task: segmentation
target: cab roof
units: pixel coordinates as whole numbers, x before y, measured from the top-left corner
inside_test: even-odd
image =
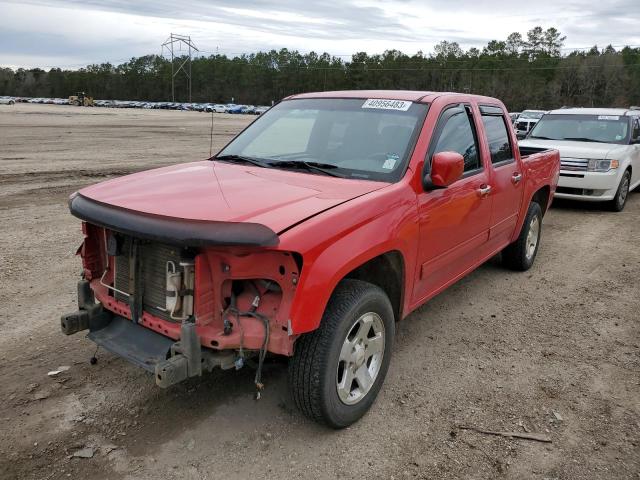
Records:
[[[497,100],[489,97],[468,94],[449,92],[415,91],[403,90],[346,90],[340,91],[314,92],[292,95],[283,100],[300,99],[323,98],[341,98],[364,99],[372,98],[377,99],[400,100],[421,103],[428,103],[441,96],[450,96],[454,97],[459,96],[465,98],[475,98],[479,101],[488,101],[497,102]]]

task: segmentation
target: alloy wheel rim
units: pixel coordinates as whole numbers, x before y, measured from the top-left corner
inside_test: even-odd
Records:
[[[376,380],[381,368],[385,346],[385,333],[384,324],[381,317],[376,312],[367,312],[358,318],[349,330],[342,345],[337,367],[336,382],[337,393],[341,401],[347,405],[354,405],[361,401],[371,389]]]
[[[540,224],[538,216],[534,216],[530,223],[526,241],[526,257],[529,261],[534,255],[537,247],[540,227]]]

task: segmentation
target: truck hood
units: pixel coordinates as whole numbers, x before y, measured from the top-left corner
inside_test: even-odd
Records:
[[[353,179],[344,179],[300,172],[241,165],[215,161],[201,161],[145,171],[106,181],[80,190],[79,195],[106,206],[112,206],[132,212],[161,217],[166,220],[175,219],[199,222],[226,222],[260,224],[277,233],[319,213],[364,194],[385,187],[388,183]]]
[[[618,144],[608,144],[592,142],[564,141],[536,139],[525,139],[519,142],[519,145],[523,147],[534,147],[551,148],[559,150],[561,158],[601,159],[616,158],[608,156],[615,151],[626,146]]]

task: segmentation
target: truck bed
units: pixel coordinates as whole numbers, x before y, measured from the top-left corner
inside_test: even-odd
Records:
[[[523,160],[525,160],[532,155],[538,154],[544,152],[550,152],[554,151],[553,149],[549,149],[540,147],[532,147],[520,146],[519,144],[518,148],[519,148],[520,155]]]
[[[526,172],[527,184],[529,191],[534,192],[546,185],[550,187],[551,196],[554,193],[557,185],[560,167],[560,155],[558,150],[535,147],[519,147],[520,154],[523,166]]]

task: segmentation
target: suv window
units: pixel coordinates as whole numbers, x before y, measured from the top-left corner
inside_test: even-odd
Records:
[[[628,144],[631,129],[631,125],[627,116],[615,115],[569,114],[546,114],[533,128],[530,132],[528,138],[532,139],[559,140],[566,140],[584,142],[595,142],[611,144]]]
[[[640,140],[640,119],[637,118],[633,120],[633,128],[631,138],[631,142]]]
[[[450,151],[456,152],[462,155],[464,159],[464,172],[481,169],[482,166],[479,157],[475,130],[465,109],[459,107],[455,107],[455,112],[451,114],[442,128],[435,147],[433,154],[441,152]]]
[[[482,121],[485,129],[490,151],[491,159],[492,164],[513,160],[513,155],[507,128],[503,116],[491,115],[482,115]]]

